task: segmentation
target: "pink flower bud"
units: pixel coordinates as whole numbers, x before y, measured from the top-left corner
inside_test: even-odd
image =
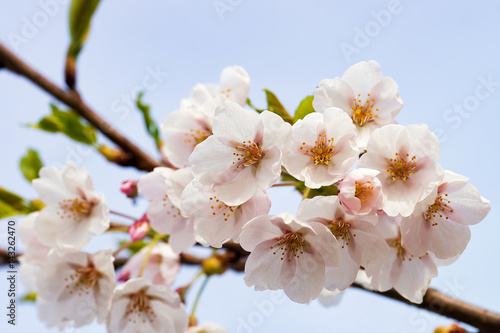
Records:
[[[123,193],[127,195],[127,197],[132,198],[133,198],[137,197],[138,193],[137,184],[138,182],[134,180],[128,180],[124,182],[123,182],[121,187],[120,190]]]
[[[136,221],[128,228],[128,232],[132,240],[135,241],[139,240],[145,237],[150,228],[149,223],[149,221],[146,214],[145,213],[141,219]]]
[[[372,169],[360,168],[351,171],[346,175],[340,184],[338,197],[346,213],[352,215],[362,215],[375,214],[382,204],[382,200],[381,183],[377,177],[378,171]]]

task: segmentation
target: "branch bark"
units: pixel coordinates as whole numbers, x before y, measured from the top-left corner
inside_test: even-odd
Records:
[[[26,78],[45,91],[75,111],[123,150],[123,154],[117,162],[123,166],[132,166],[145,171],[152,171],[154,168],[162,165],[151,157],[116,130],[89,107],[80,97],[76,91],[65,91],[57,86],[24,62],[0,43],[0,68],[5,68]]]

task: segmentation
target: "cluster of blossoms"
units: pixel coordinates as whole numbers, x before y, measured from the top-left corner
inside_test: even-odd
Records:
[[[403,105],[396,82],[383,76],[378,62],[370,61],[354,65],[340,77],[321,81],[314,94],[314,111],[293,123],[270,111],[255,111],[244,108],[251,79],[242,67],[234,66],[223,69],[220,85],[196,85],[179,110],[170,113],[161,127],[164,138],[161,155],[173,167],[160,167],[142,177],[138,183],[126,183],[122,190],[130,196],[141,195],[150,200],[145,216],[128,229],[133,240],[145,237],[151,230],[160,235],[168,235],[168,243],[154,241],[131,258],[115,278],[111,250],[89,254],[81,251],[93,235],[109,229],[108,209],[103,197],[96,193],[86,171],[69,163],[63,170],[44,168],[34,185],[46,207],[24,220],[21,232],[27,248],[21,267],[29,287],[38,292],[38,303],[42,319],[52,326],[71,322],[75,326],[85,325],[95,318],[106,323],[110,332],[224,332],[219,326],[188,327],[188,319],[178,294],[169,289],[180,267],[179,255],[197,243],[218,249],[231,240],[250,253],[245,264],[245,283],[257,290],[282,290],[292,300],[303,304],[316,299],[325,288],[335,293],[350,287],[361,269],[367,275],[370,287],[381,292],[393,288],[410,301],[420,303],[438,266],[456,259],[464,250],[470,238],[469,225],[479,223],[490,211],[490,204],[463,176],[442,169],[438,162],[440,148],[436,136],[424,125],[399,126],[394,119]],[[269,215],[272,203],[265,190],[277,184],[296,186],[305,197],[294,214]]]

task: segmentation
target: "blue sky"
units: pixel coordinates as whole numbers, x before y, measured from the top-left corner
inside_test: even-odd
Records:
[[[146,89],[145,101],[152,105],[152,113],[160,123],[197,82],[217,82],[221,69],[237,63],[247,70],[252,80],[249,96],[256,106],[264,106],[263,87],[274,91],[288,109],[293,111],[305,96],[311,94],[322,79],[340,76],[351,65],[359,61],[373,59],[380,63],[385,74],[397,82],[405,105],[396,119],[402,124],[426,123],[438,136],[442,145],[440,162],[443,168],[465,175],[492,204],[492,211],[484,221],[472,228],[472,239],[462,257],[455,264],[441,269],[431,285],[455,297],[500,312],[499,289],[495,281],[499,275],[500,229],[498,209],[498,159],[494,150],[499,142],[500,68],[498,2],[435,1],[266,1],[262,0],[156,1],[141,2],[123,0],[102,2],[94,18],[91,34],[78,62],[78,85],[84,99],[110,122],[152,155],[156,154],[154,145],[142,128],[140,116],[129,104],[136,91],[144,89],[144,79],[156,72],[156,84]],[[364,332],[368,330],[408,333],[432,331],[436,327],[453,321],[356,290],[349,290],[338,307],[325,309],[317,303],[302,306],[282,299],[280,292],[256,292],[245,286],[241,275],[230,273],[211,282],[199,306],[199,320],[219,322],[233,332],[315,331]],[[118,193],[121,181],[141,176],[138,172],[109,165],[97,154],[61,136],[43,133],[25,127],[46,114],[53,99],[27,81],[0,70],[0,149],[2,156],[0,185],[31,198],[37,195],[18,170],[17,163],[28,147],[38,149],[46,165],[62,165],[69,158],[89,169],[97,189],[105,194],[110,207],[140,217],[146,202],[133,206]],[[0,0],[0,41],[62,87],[64,58],[68,43],[67,22],[68,0],[14,1]],[[19,325],[13,330],[2,320],[1,327],[9,332],[49,332],[37,318],[34,306],[22,305],[19,310]],[[272,189],[273,212],[295,211],[300,198],[286,189]],[[108,236],[98,236],[89,249],[114,246],[116,241]],[[89,326],[76,332],[101,332],[103,327]],[[186,281],[196,271],[188,270],[178,279]],[[0,299],[6,300],[4,284],[0,284]],[[256,324],[245,330],[243,322]],[[267,312],[261,304],[272,304]]]

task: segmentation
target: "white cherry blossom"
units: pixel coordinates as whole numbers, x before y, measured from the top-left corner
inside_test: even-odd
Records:
[[[181,210],[183,215],[194,218],[194,226],[196,234],[205,240],[212,247],[220,248],[222,244],[231,239],[238,241],[238,237],[244,224],[255,217],[268,214],[271,206],[271,202],[265,191],[258,189],[250,199],[240,205],[234,206],[226,205],[210,187],[200,185],[196,181],[192,181],[185,189],[182,195]]]
[[[341,179],[346,172],[351,168],[358,158],[358,151],[355,142],[355,127],[349,117],[339,108],[328,108],[322,113],[311,113],[295,123],[292,128],[292,140],[291,148],[285,158],[285,166],[288,172],[296,178],[305,181],[306,187],[315,188],[330,185]]]
[[[341,78],[327,79],[322,80],[315,91],[313,105],[317,112],[322,112],[331,107],[336,107],[345,111],[351,118],[356,127],[356,140],[360,149],[364,149],[371,133],[377,128],[393,123],[393,119],[399,112],[403,106],[403,102],[399,96],[399,90],[397,85],[392,78],[387,77],[383,77],[380,65],[374,61],[360,62],[350,67]]]
[[[425,199],[418,203],[412,215],[401,221],[402,244],[413,253],[425,253],[429,251],[433,252],[437,258],[446,259],[460,255],[465,249],[470,238],[469,226],[478,223],[485,218],[490,210],[489,201],[482,197],[476,188],[467,182],[468,178],[446,170],[441,184]]]
[[[292,300],[299,303],[306,303],[318,297],[323,288],[325,280],[325,267],[337,266],[340,264],[339,245],[332,233],[323,224],[315,222],[308,223],[288,213],[282,213],[275,216],[268,215],[254,218],[244,226],[240,238],[240,244],[246,250],[251,252],[246,262],[244,281],[249,286],[255,286],[255,290],[272,290],[283,289],[286,295]]]
[[[89,174],[85,169],[77,166],[69,161],[62,170],[52,167],[45,167],[40,170],[40,178],[33,180],[33,185],[39,194],[41,199],[47,206],[40,212],[35,223],[36,234],[41,243],[65,251],[76,251],[84,247],[89,241],[92,235],[102,233],[109,228],[109,210],[103,195],[96,192]]]
[[[214,119],[213,130],[214,134],[201,143],[197,145],[190,158],[193,173],[196,179],[203,185],[210,186],[217,192],[220,199],[230,206],[240,205],[250,199],[258,189],[265,189],[271,186],[279,179],[281,172],[282,157],[290,138],[292,127],[276,114],[266,111],[259,114],[243,108],[235,102],[226,102],[224,106],[217,108]]]
[[[135,333],[139,332],[158,333],[168,332],[177,333],[184,333],[188,325],[188,317],[180,300],[179,295],[165,286],[152,284],[148,279],[142,278],[131,279],[117,287],[113,295],[110,313],[107,325],[108,332],[113,333]]]
[[[308,222],[318,222],[327,226],[340,245],[341,265],[337,267],[327,267],[325,287],[330,290],[343,290],[353,283],[361,266],[365,266],[377,262],[381,256],[385,255],[389,250],[383,237],[374,226],[377,221],[376,216],[361,216],[347,215],[340,204],[337,196],[316,196],[315,198],[303,200],[298,209],[298,217]]]
[[[149,252],[148,258],[145,264],[142,276],[149,279],[155,284],[159,284],[169,286],[173,284],[178,272],[180,268],[180,256],[174,252],[170,246],[162,242],[159,242],[150,250],[148,246],[143,247],[139,252],[132,256],[122,268],[117,278],[120,281],[126,281],[132,278],[139,277],[146,254]]]
[[[421,124],[406,126],[391,124],[378,129],[373,132],[368,142],[367,151],[359,160],[358,167],[375,169],[380,172],[377,176],[382,185],[383,203],[383,209],[388,215],[393,216],[400,214],[405,217],[411,215],[418,201],[423,199],[436,188],[443,178],[443,172],[441,167],[438,163],[439,153],[439,144],[435,135],[431,133],[426,125]]]
[[[91,254],[84,252],[73,252],[61,255],[54,251],[47,256],[47,263],[37,276],[37,306],[40,319],[46,322],[48,327],[57,326],[61,328],[71,323],[74,327],[80,327],[89,324],[97,317],[99,323],[105,322],[109,309],[111,299],[116,283],[113,263],[114,259],[111,254],[111,250],[107,249]]]
[[[160,233],[169,235],[169,243],[176,254],[185,251],[196,242],[194,232],[193,219],[183,217],[180,210],[182,190],[192,181],[192,176],[190,168],[175,170],[163,167],[156,167],[154,171],[145,175],[139,180],[138,187],[139,193],[149,199],[150,203],[147,209],[147,215],[150,221],[151,228]]]
[[[359,168],[351,171],[344,177],[339,185],[339,190],[338,197],[346,213],[353,215],[372,215],[382,208],[382,193],[380,180],[376,177],[379,173],[379,171],[365,168]]]

